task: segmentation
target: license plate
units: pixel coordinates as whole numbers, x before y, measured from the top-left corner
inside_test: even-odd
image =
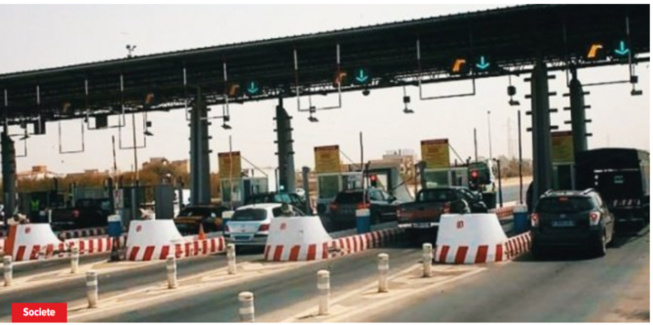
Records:
[[[247,241],[251,240],[251,236],[234,236],[234,240],[237,241]]]
[[[572,220],[556,220],[558,221],[553,221],[552,224],[553,227],[573,227],[574,225],[574,221]]]
[[[413,226],[415,228],[430,228],[430,223],[414,223]]]

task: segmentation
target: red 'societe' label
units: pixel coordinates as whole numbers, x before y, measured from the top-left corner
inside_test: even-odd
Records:
[[[67,303],[12,303],[12,322],[28,322],[33,323],[46,322],[50,323],[55,322],[67,322]]]

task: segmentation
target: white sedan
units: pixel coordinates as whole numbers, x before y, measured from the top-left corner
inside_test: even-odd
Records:
[[[227,223],[225,227],[225,238],[227,242],[235,244],[237,249],[240,246],[258,246],[263,247],[266,243],[270,225],[273,218],[278,217],[282,215],[282,203],[262,203],[243,206],[237,209]],[[303,216],[304,214],[299,210],[291,206],[289,206],[294,216]]]

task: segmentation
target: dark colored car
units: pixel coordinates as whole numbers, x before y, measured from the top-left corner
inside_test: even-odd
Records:
[[[458,191],[462,194],[462,199],[464,199],[468,205],[471,213],[487,213],[488,209],[486,204],[483,199],[482,193],[472,191],[465,187],[451,187]]]
[[[607,244],[611,242],[614,234],[614,217],[598,193],[591,188],[584,191],[548,191],[540,197],[531,216],[532,253],[535,259],[541,258],[549,247],[582,246],[590,249],[595,256],[605,256]]]
[[[188,206],[182,209],[178,216],[173,220],[177,228],[182,235],[190,235],[199,234],[200,223],[203,227],[204,232],[212,232],[221,231],[223,226],[222,213],[229,209],[219,205],[199,205],[197,206]]]
[[[106,227],[108,223],[108,216],[113,214],[113,209],[109,198],[103,198],[93,199],[89,198],[87,199],[81,199],[77,200],[74,208],[58,208],[52,209],[52,219],[51,226],[54,231],[99,227]]]
[[[260,193],[249,196],[245,201],[244,205],[249,205],[265,203],[285,203],[289,204],[302,211],[305,215],[309,215],[312,213],[307,213],[306,206],[304,198],[295,193],[284,193],[271,192],[267,193]]]
[[[420,243],[424,241],[432,242],[436,237],[439,226],[441,215],[449,213],[459,213],[459,214],[472,212],[469,204],[466,199],[467,194],[477,202],[479,200],[478,196],[468,190],[465,193],[462,188],[456,187],[438,187],[419,190],[415,201],[399,205],[397,209],[397,219],[399,227],[405,229],[409,239],[416,243]],[[481,200],[482,207],[485,206]]]
[[[366,190],[365,204],[362,190],[352,190],[339,192],[333,202],[329,205],[329,209],[327,213],[328,228],[335,229],[342,229],[355,227],[356,223],[356,209],[369,208],[370,212],[371,223],[374,224],[396,220],[396,206],[401,203],[393,196],[382,190],[374,188],[370,188]]]

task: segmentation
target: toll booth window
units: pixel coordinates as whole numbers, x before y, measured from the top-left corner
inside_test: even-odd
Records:
[[[335,197],[340,190],[339,187],[339,182],[338,175],[330,175],[328,176],[319,176],[319,186],[318,190],[320,199],[329,199]]]
[[[432,188],[446,186],[448,185],[448,171],[444,170],[442,171],[427,171],[425,172],[426,186],[428,188]]]
[[[343,190],[353,190],[362,189],[362,175],[358,173],[354,175],[343,175],[342,178]]]

